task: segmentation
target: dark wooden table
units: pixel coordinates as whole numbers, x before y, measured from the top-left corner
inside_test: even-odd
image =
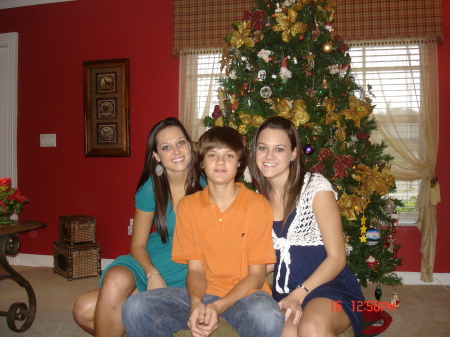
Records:
[[[8,255],[16,255],[20,248],[20,242],[18,234],[28,231],[45,227],[45,224],[37,221],[30,221],[20,220],[10,224],[0,224],[0,267],[0,279],[10,278],[26,290],[28,297],[28,306],[24,303],[20,302],[16,302],[12,304],[7,312],[0,311],[0,316],[6,316],[8,327],[15,332],[22,332],[28,329],[31,325],[35,317],[36,311],[36,296],[29,282],[13,269],[10,265],[6,257]],[[16,325],[16,321],[24,321],[22,325],[18,328]],[[8,274],[3,274],[4,271]]]

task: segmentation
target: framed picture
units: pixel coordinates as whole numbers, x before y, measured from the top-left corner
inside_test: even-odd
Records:
[[[84,101],[85,123],[85,156],[90,157],[125,157],[130,156],[129,127],[129,59],[116,59],[114,60],[109,60],[87,61],[83,62],[84,74]]]

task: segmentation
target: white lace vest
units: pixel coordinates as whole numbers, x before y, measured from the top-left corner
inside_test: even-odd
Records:
[[[333,189],[332,185],[325,177],[320,174],[307,172],[305,176],[300,198],[297,205],[296,211],[296,215],[289,228],[286,238],[278,238],[272,229],[272,235],[274,248],[280,251],[280,261],[278,267],[276,282],[276,289],[278,293],[290,293],[287,286],[289,278],[291,258],[289,252],[289,248],[294,245],[299,246],[311,246],[324,245],[321,237],[320,230],[313,212],[312,205],[313,200],[317,192],[322,191],[332,191],[337,199],[337,194]],[[286,273],[284,285],[280,286],[279,280],[282,263],[286,265]]]

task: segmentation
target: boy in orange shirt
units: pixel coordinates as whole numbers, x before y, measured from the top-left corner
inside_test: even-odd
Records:
[[[172,261],[188,264],[187,288],[170,288],[156,289],[131,296],[122,307],[122,316],[128,337],[159,336],[171,336],[176,331],[189,328],[194,337],[209,336],[217,329],[220,315],[239,332],[239,336],[280,337],[284,324],[284,316],[280,311],[277,302],[272,299],[269,285],[265,279],[266,265],[276,262],[271,236],[273,216],[269,202],[261,195],[246,188],[244,184],[236,182],[246,165],[246,149],[241,137],[237,131],[228,127],[213,127],[202,135],[199,141],[195,161],[196,169],[203,171],[207,178],[208,186],[202,191],[185,197],[179,202],[172,254]]]

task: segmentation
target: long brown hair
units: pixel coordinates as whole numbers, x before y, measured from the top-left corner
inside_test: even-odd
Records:
[[[156,140],[158,133],[168,127],[175,126],[180,128],[190,145],[191,157],[191,161],[188,166],[188,172],[185,187],[186,195],[192,194],[202,189],[198,175],[193,168],[194,157],[194,153],[192,140],[184,127],[178,119],[170,117],[157,123],[150,131],[148,137],[144,163],[140,179],[137,185],[136,192],[142,187],[149,178],[153,178],[153,186],[156,203],[155,219],[154,222],[156,231],[160,236],[163,243],[166,243],[168,238],[168,232],[166,214],[168,202],[172,202],[172,196],[165,168],[161,176],[155,175],[155,168],[159,163],[154,157],[153,152],[157,152],[157,142]]]
[[[292,152],[297,147],[297,156],[289,163],[289,175],[285,186],[284,201],[284,215],[283,224],[296,207],[302,189],[305,172],[301,159],[300,140],[296,127],[288,119],[279,116],[275,116],[263,122],[258,129],[254,137],[250,147],[249,162],[249,168],[252,178],[252,182],[259,192],[268,198],[271,191],[271,187],[268,179],[261,173],[256,164],[256,154],[259,134],[266,128],[274,129],[284,131],[290,140]]]

